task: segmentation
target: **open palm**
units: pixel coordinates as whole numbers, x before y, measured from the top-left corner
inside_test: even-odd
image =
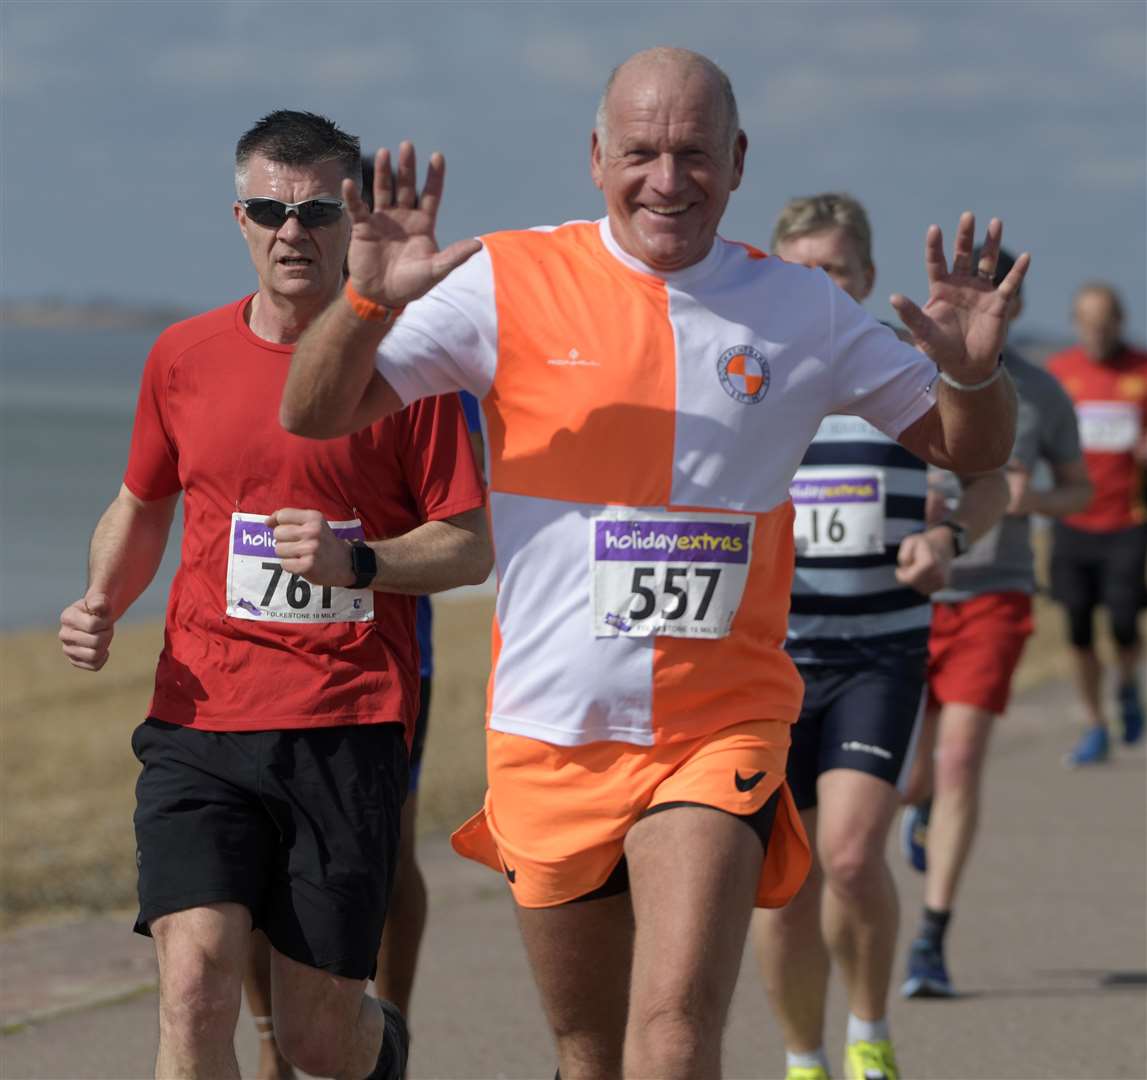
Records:
[[[925,260],[930,289],[929,299],[922,309],[902,294],[893,295],[890,302],[925,353],[945,372],[958,381],[974,384],[991,375],[1006,339],[1010,302],[1019,289],[1030,263],[1030,255],[1023,253],[998,287],[993,283],[1002,237],[1002,224],[997,218],[990,221],[978,266],[972,268],[975,222],[974,215],[965,211],[958,224],[951,270],[944,254],[941,230],[934,224],[926,233]]]
[[[399,308],[421,296],[482,247],[476,239],[461,240],[440,251],[434,234],[444,184],[445,160],[439,152],[431,155],[422,194],[418,194],[415,150],[411,142],[403,142],[399,148],[397,172],[392,171],[390,151],[379,149],[374,162],[373,209],[365,201],[352,180],[344,181],[343,193],[353,224],[347,263],[351,282],[357,293],[389,308]]]

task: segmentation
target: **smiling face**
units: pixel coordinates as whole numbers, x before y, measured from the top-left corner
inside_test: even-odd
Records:
[[[837,286],[859,303],[871,293],[875,278],[875,269],[871,265],[866,266],[850,234],[841,226],[815,232],[786,237],[775,244],[775,253],[786,261],[824,270]]]
[[[299,223],[297,215],[291,213],[279,229],[261,226],[248,217],[243,207],[237,202],[234,207],[234,214],[248,246],[260,283],[260,293],[275,301],[286,301],[307,310],[327,303],[334,297],[341,284],[345,259],[350,240],[351,222],[345,211],[337,224],[308,230]],[[337,160],[308,165],[286,165],[255,153],[248,159],[242,198],[268,197],[287,203],[295,203],[321,197],[339,199],[344,172]]]
[[[659,272],[682,270],[704,258],[711,247],[730,193],[740,185],[747,142],[742,131],[731,137],[726,102],[716,78],[699,65],[685,61],[635,61],[619,71],[609,91],[604,108],[605,131],[594,131],[591,152],[591,170],[595,184],[603,191],[613,237],[623,250]]]

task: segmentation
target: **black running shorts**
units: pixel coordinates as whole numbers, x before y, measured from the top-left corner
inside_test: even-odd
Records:
[[[819,664],[804,663],[797,665],[806,687],[802,710],[793,730],[786,775],[799,811],[817,806],[817,778],[831,769],[849,769],[873,775],[896,787],[908,765],[925,699],[927,655],[894,653],[867,659],[863,665]]]
[[[1147,560],[1147,524],[1107,533],[1087,532],[1056,522],[1053,533],[1053,551],[1051,563],[1051,584],[1053,597],[1067,609],[1071,618],[1072,644],[1085,649],[1092,644],[1091,615],[1097,606],[1108,608],[1116,637],[1121,645],[1130,646],[1137,641],[1136,620],[1138,612],[1147,606],[1147,588],[1144,583]]]
[[[188,728],[149,718],[134,731],[131,748],[141,763],[135,815],[140,908],[135,930],[148,935],[150,921],[170,913],[212,903],[233,902],[244,905],[275,948],[293,960],[351,979],[372,977],[397,859],[401,807],[406,795],[408,762],[403,727],[397,723],[253,732],[213,732]]]

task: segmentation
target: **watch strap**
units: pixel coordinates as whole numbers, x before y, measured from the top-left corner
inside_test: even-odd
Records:
[[[369,587],[377,573],[377,558],[372,548],[362,540],[356,539],[349,542],[351,566],[354,579],[350,587],[354,589],[363,589]]]
[[[946,519],[939,524],[951,531],[955,556],[959,557],[965,554],[971,546],[966,526],[952,519]]]

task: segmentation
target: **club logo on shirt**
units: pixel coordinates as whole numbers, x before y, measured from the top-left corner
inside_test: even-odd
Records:
[[[767,395],[771,378],[768,362],[760,352],[748,345],[737,345],[722,353],[717,363],[717,373],[722,386],[731,397],[743,404],[757,404]]]

